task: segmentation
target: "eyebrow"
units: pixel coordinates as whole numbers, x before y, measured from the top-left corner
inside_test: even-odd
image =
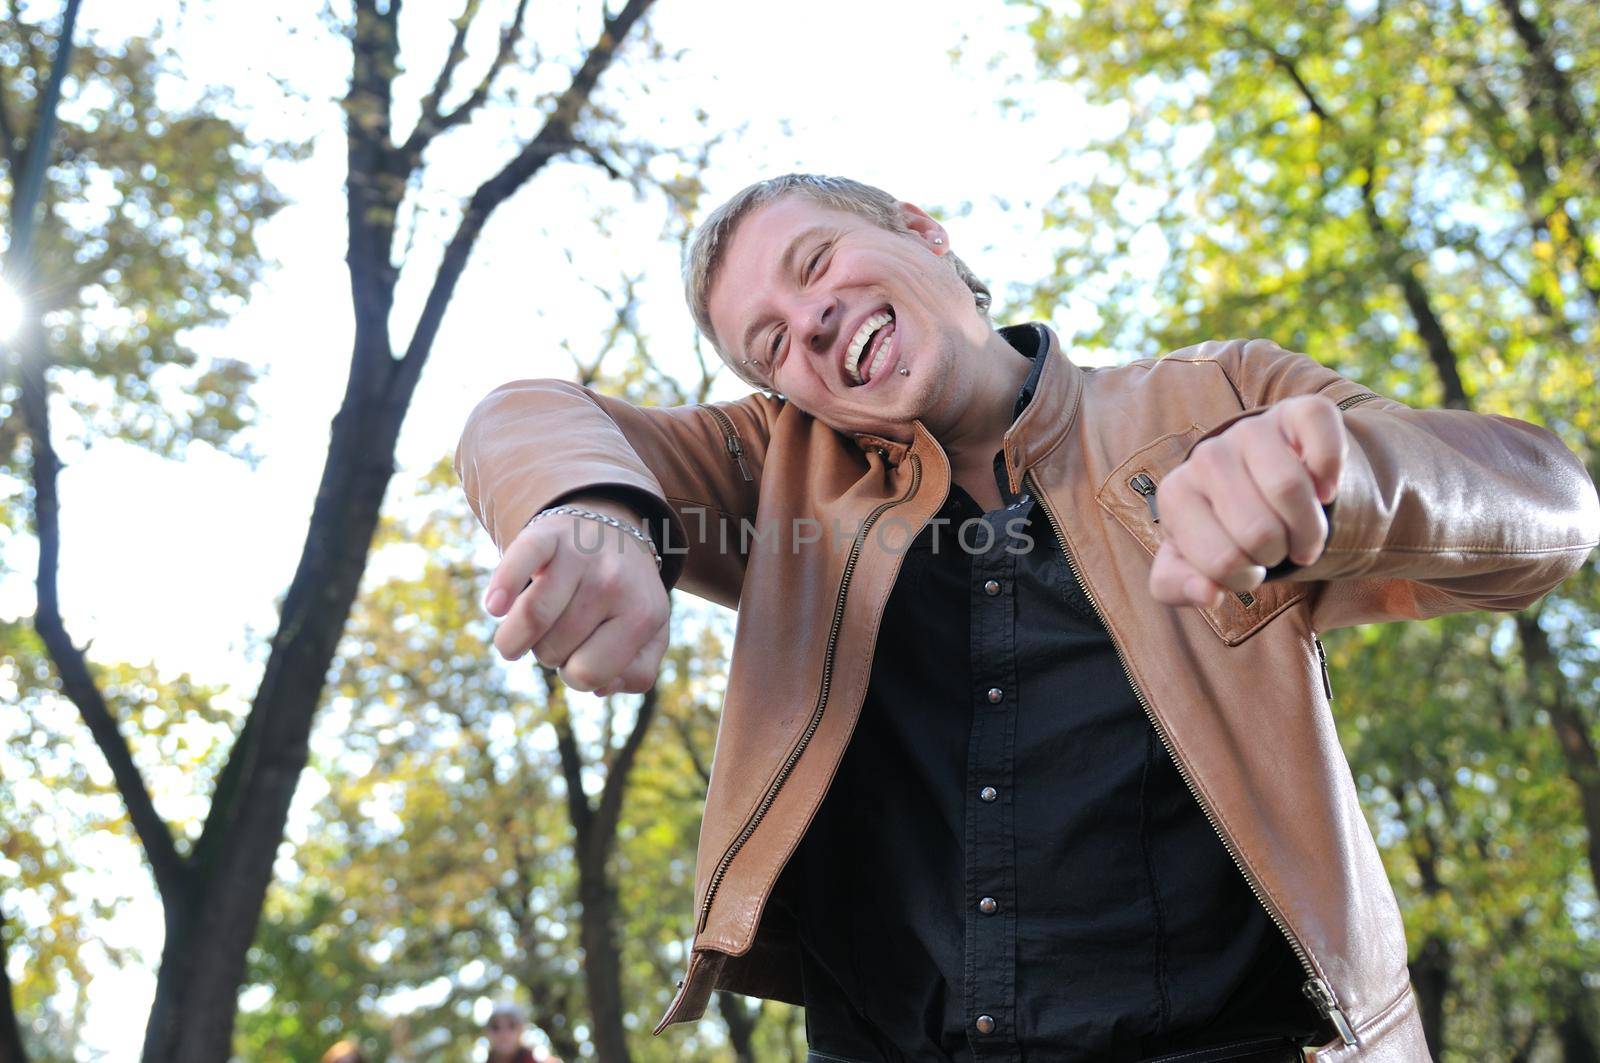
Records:
[[[779,276],[788,276],[792,270],[793,261],[801,246],[817,235],[826,231],[828,227],[823,225],[815,225],[801,232],[789,243],[779,261]],[[758,318],[746,328],[741,340],[740,350],[745,356],[751,353],[750,346],[756,333],[764,322]]]

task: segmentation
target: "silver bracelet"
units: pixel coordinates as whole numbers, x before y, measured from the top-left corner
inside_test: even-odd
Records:
[[[571,515],[599,522],[622,531],[641,543],[650,553],[659,572],[663,563],[662,558],[652,539],[640,530],[610,516],[572,505],[558,505],[538,512],[526,523],[525,528],[546,517],[554,515]]]

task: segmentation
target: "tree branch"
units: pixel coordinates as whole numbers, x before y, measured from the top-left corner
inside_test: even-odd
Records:
[[[439,106],[453,79],[454,73],[465,55],[465,44],[470,27],[480,8],[481,0],[466,0],[462,11],[453,22],[454,32],[445,59],[430,91],[425,95],[420,104],[419,127],[438,120],[440,115]],[[412,138],[417,136],[413,131]]]
[[[1380,256],[1384,260],[1412,315],[1419,335],[1440,378],[1446,407],[1470,409],[1470,401],[1459,373],[1459,359],[1440,320],[1433,308],[1415,264],[1406,260],[1401,239],[1384,221],[1376,203],[1376,147],[1369,147],[1361,190],[1366,219]],[[1293,59],[1283,54],[1247,27],[1235,30],[1265,53],[1290,79],[1312,112],[1326,125],[1339,128],[1340,122],[1325,108],[1299,71]],[[1382,107],[1382,98],[1374,97],[1375,117]]]
[[[451,51],[435,85],[424,102],[424,109],[402,150],[411,165],[415,165],[422,152],[436,136],[466,121],[487,99],[499,74],[510,64],[523,31],[524,17],[529,0],[519,0],[510,21],[502,32],[498,50],[488,69],[465,101],[446,114],[439,111],[441,99],[455,68],[461,60],[468,23],[478,7],[478,0],[470,0],[457,27]]]
[[[1523,189],[1524,209],[1534,239],[1547,241],[1565,252],[1562,258],[1569,257],[1576,279],[1596,309],[1600,311],[1600,284],[1595,281],[1589,235],[1583,222],[1570,211],[1560,196],[1553,194],[1554,182],[1550,176],[1551,164],[1543,142],[1537,131],[1525,136],[1518,130],[1505,104],[1488,84],[1482,84],[1474,90],[1462,82],[1452,87],[1455,97],[1487,134],[1489,142],[1514,170]]]
[[[602,365],[624,335],[632,336],[637,344],[641,341],[637,320],[638,299],[637,286],[642,279],[641,275],[630,276],[625,273],[620,277],[621,293],[592,280],[586,282],[609,304],[614,316],[597,348],[597,353],[587,362],[578,354],[571,344],[563,340],[561,345],[573,362],[575,369],[575,382],[584,387],[593,387],[600,378]],[[572,255],[567,256],[570,264]]]
[[[653,684],[642,696],[632,729],[610,764],[595,815],[598,836],[605,839],[607,849],[615,835],[621,812],[629,774],[658,708],[659,694],[657,686]]]
[[[19,145],[19,131],[12,117],[12,113],[4,83],[0,81],[0,149],[9,168],[13,185],[19,179],[23,160],[23,152]]]
[[[1235,27],[1235,32],[1241,35],[1255,47],[1265,53],[1291,80],[1310,111],[1324,123],[1338,125],[1337,121],[1323,106],[1300,72],[1294,59],[1285,55],[1248,26]]]
[[[1455,409],[1470,409],[1472,404],[1459,373],[1459,359],[1422,283],[1415,263],[1405,261],[1400,238],[1390,230],[1377,209],[1374,190],[1375,172],[1370,166],[1362,185],[1363,202],[1368,224],[1382,257],[1387,260],[1393,281],[1399,288],[1441,383],[1444,406]]]
[[[578,849],[583,850],[590,844],[594,815],[583,786],[583,759],[572,730],[570,709],[567,705],[563,686],[555,669],[540,665],[540,669],[546,684],[549,704],[552,710],[551,725],[555,731],[565,786],[569,817],[573,825]]]
[[[1586,829],[1591,876],[1600,888],[1600,760],[1590,728],[1580,709],[1568,695],[1567,681],[1561,672],[1548,634],[1539,623],[1537,612],[1531,610],[1516,615],[1516,622],[1527,681],[1538,702],[1547,712],[1567,766],[1567,772],[1577,789]]]
[[[25,325],[21,342],[20,403],[31,441],[35,523],[39,549],[35,625],[60,678],[63,691],[78,709],[109,766],[125,804],[130,821],[144,849],[164,904],[180,904],[188,872],[168,826],[154,807],[149,791],[118,725],[92,675],[83,652],[73,643],[60,614],[57,578],[60,553],[58,476],[61,464],[50,437],[45,338],[37,320]]]
[[[468,258],[491,213],[556,155],[573,147],[573,126],[587,106],[599,78],[612,63],[621,44],[636,23],[652,5],[655,0],[629,0],[622,10],[606,19],[601,34],[541,130],[503,169],[488,179],[474,192],[442,259],[391,390],[390,398],[398,403],[406,400],[414,389]]]
[[[688,723],[670,712],[666,718],[680,738],[685,752],[695,773],[700,779],[704,787],[710,787],[710,772],[694,741],[691,729]]]
[[[1519,0],[1500,0],[1500,5],[1510,20],[1514,31],[1529,53],[1533,65],[1529,78],[1536,90],[1535,97],[1543,99],[1556,119],[1562,133],[1569,139],[1589,140],[1593,136],[1593,125],[1586,121],[1569,80],[1556,62],[1547,37],[1539,27],[1522,12]]]

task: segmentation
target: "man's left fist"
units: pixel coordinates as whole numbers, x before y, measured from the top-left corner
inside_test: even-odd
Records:
[[[1242,419],[1218,435],[1198,444],[1185,462],[1168,474],[1158,486],[1156,499],[1163,539],[1154,561],[1149,581],[1151,593],[1164,604],[1216,607],[1226,591],[1253,591],[1263,581],[1267,569],[1287,559],[1304,566],[1320,557],[1329,529],[1322,506],[1333,501],[1348,447],[1341,413],[1333,402],[1317,395],[1285,399],[1258,415]]]

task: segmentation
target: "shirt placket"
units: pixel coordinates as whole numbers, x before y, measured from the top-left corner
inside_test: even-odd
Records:
[[[971,555],[970,591],[973,724],[968,747],[965,866],[965,1012],[975,1060],[1019,1060],[1016,1006],[1016,952],[1017,946],[1014,812],[1015,746],[1019,687],[1016,671],[1016,594],[1017,554],[1008,550],[1007,524],[1019,511],[1014,508],[986,515],[988,550],[976,550],[985,543],[985,531],[975,523],[962,543]]]

